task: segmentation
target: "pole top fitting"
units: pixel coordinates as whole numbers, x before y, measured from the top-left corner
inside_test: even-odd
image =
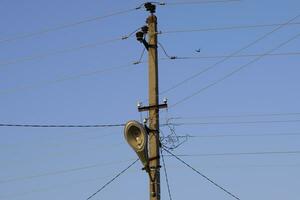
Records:
[[[148,12],[149,11],[151,14],[155,13],[156,9],[156,6],[153,4],[149,2],[148,2],[144,4],[144,6]]]

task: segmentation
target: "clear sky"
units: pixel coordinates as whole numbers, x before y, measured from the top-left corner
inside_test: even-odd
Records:
[[[144,2],[131,0],[123,1],[78,0],[74,1],[2,0],[0,7],[1,26],[0,35],[0,124],[118,124],[141,119],[135,104],[139,100],[147,104],[147,63],[121,68],[138,60],[144,47],[133,38],[105,43],[101,42],[125,36],[144,25],[148,13],[142,9],[55,30],[56,27],[137,7]],[[183,102],[177,103],[258,57],[248,56],[232,58],[161,96],[168,97],[170,105],[177,104],[161,114],[161,124],[167,119],[181,117],[171,122],[184,124],[175,128],[175,134],[199,136],[190,138],[173,152],[177,154],[199,154],[203,156],[182,157],[189,163],[243,200],[263,199],[282,200],[299,200],[300,160],[300,152],[300,84],[299,73],[300,38],[296,38],[267,56]],[[0,200],[67,200],[84,200],[134,160],[136,156],[124,140],[122,127],[108,128],[26,128],[0,127]],[[157,13],[159,30],[167,33],[157,36],[170,56],[187,57],[211,56],[216,58],[177,60],[159,60],[159,90],[163,91],[198,73],[229,55],[244,47],[300,14],[298,0],[241,0],[243,1],[203,4],[178,4],[171,6],[158,6]],[[173,199],[233,199],[231,197],[171,157],[165,157]],[[148,199],[148,178],[139,162],[93,199]],[[293,20],[293,24],[284,26],[256,44],[238,53],[237,55],[251,55],[264,54],[300,33],[300,17]],[[162,170],[162,199],[168,199],[164,175]],[[216,30],[168,33],[177,30],[216,29]],[[246,26],[271,25],[262,27],[221,29],[225,27]],[[250,153],[269,152],[264,154],[230,155],[226,153]],[[162,133],[167,136],[172,132],[164,126]],[[165,58],[163,51],[159,48],[159,58]],[[38,33],[30,38],[27,34]],[[147,55],[142,59],[147,61]]]

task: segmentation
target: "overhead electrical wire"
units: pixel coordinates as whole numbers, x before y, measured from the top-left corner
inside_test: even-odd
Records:
[[[234,137],[263,137],[280,136],[300,136],[300,132],[288,132],[286,133],[264,133],[258,134],[260,133],[244,134],[216,134],[196,135],[194,134],[178,135],[175,137],[182,138],[217,138]]]
[[[96,181],[99,182],[99,180],[103,180],[112,177],[108,175],[106,175],[104,176],[96,177],[84,179],[78,180],[73,180],[66,183],[60,184],[56,184],[52,186],[48,187],[41,188],[35,189],[28,191],[18,193],[10,194],[12,195],[2,196],[1,194],[1,197],[7,200],[12,198],[13,199],[26,195],[32,194],[35,193],[39,193],[46,192],[54,190],[59,190],[63,188],[71,187],[75,185],[80,185],[78,184],[94,182]],[[127,173],[131,173],[133,172],[129,172]]]
[[[30,38],[48,33],[58,31],[69,28],[96,21],[98,21],[111,17],[125,14],[139,10],[143,7],[144,3],[136,7],[131,8],[118,11],[112,12],[108,14],[99,16],[91,17],[80,20],[73,22],[60,25],[52,27],[42,29],[35,31],[29,33],[21,34],[3,39],[0,40],[0,45],[3,43],[10,42],[22,39]],[[180,2],[170,2],[166,3],[160,2],[152,2],[159,4],[157,5],[166,6],[182,5],[189,4],[194,4],[215,3],[220,3],[225,2],[240,1],[238,0],[212,0],[210,1],[200,1]]]
[[[140,58],[136,61],[129,64],[112,67],[106,68],[104,69],[87,72],[80,73],[76,75],[64,77],[52,80],[40,82],[32,85],[22,86],[18,86],[10,88],[0,90],[0,96],[4,94],[10,93],[23,90],[40,87],[47,85],[58,83],[70,80],[72,80],[80,78],[97,74],[100,74],[111,71],[123,69],[130,68],[136,65],[147,62],[142,60],[143,55],[145,51],[144,49],[143,51]],[[165,58],[160,58],[160,60],[168,60],[172,59],[175,60],[196,59],[207,59],[224,58],[228,57],[232,58],[251,57],[255,57],[263,55],[264,54],[246,54],[248,55],[227,56],[205,56],[183,57],[172,56]],[[264,56],[299,56],[300,52],[292,52],[288,53],[285,53],[267,54]]]
[[[283,113],[285,112],[279,113],[280,112],[276,113],[256,113],[250,114],[252,113],[247,114],[243,114],[229,115],[211,115],[207,116],[189,117],[174,117],[170,118],[170,120],[187,119],[200,119],[223,118],[233,118],[250,117],[274,117],[291,116],[300,116],[300,112],[289,112]]]
[[[109,14],[100,16],[92,17],[84,19],[74,22],[56,26],[56,27],[47,28],[29,33],[25,34],[21,34],[16,36],[5,39],[0,40],[0,44],[2,43],[9,42],[21,39],[29,38],[47,33],[65,29],[68,28],[80,25],[91,22],[96,21],[102,20],[110,17],[124,14],[128,13],[141,9],[141,6],[133,8],[130,9],[127,9],[120,11],[113,12]]]
[[[300,151],[266,151],[264,152],[246,152],[228,153],[219,153],[201,154],[176,154],[177,157],[212,157],[217,156],[215,157],[222,156],[220,157],[227,156],[245,156],[250,155],[248,156],[255,155],[281,155],[292,154],[290,155],[296,154],[300,154]]]
[[[84,77],[100,74],[116,70],[124,69],[128,69],[135,66],[140,63],[133,62],[135,63],[130,63],[125,65],[121,65],[113,67],[97,70],[86,72],[80,73],[75,75],[69,76],[64,77],[51,80],[47,81],[40,82],[29,85],[25,85],[25,86],[22,85],[10,88],[0,90],[0,96],[2,96],[6,94],[8,94],[19,91],[26,90],[30,89],[37,88],[48,85],[58,83],[67,81],[77,79]]]
[[[105,179],[110,177],[109,176],[106,176],[102,177],[97,177],[95,178],[82,180],[78,181],[74,181],[64,184],[55,185],[54,187],[51,187],[36,189],[29,191],[11,195],[7,196],[0,196],[3,198],[7,199],[14,198],[30,194],[34,193],[45,192],[47,191],[61,189],[67,187],[71,187],[71,186],[80,184],[88,182],[101,180]],[[242,168],[249,168],[255,167],[253,168],[262,167],[268,167],[266,168],[275,167],[299,167],[299,164],[282,164],[278,165],[270,164],[268,165],[247,165],[235,166],[237,165],[231,166],[225,166],[219,167],[221,166],[216,166],[214,167],[221,168],[233,168],[231,167],[237,168],[235,167]],[[177,170],[178,166],[171,166],[173,167],[169,167],[173,169],[176,168]],[[127,173],[131,173],[133,172],[129,172]],[[210,169],[212,168],[211,166]]]
[[[296,123],[300,122],[300,118],[299,120],[278,120],[260,121],[225,121],[207,122],[180,122],[168,123],[175,126],[190,125],[226,125],[243,124],[261,124],[278,123]]]
[[[173,157],[175,158],[182,163],[191,169],[202,177],[204,178],[211,183],[229,195],[234,198],[238,200],[240,200],[240,198],[235,195],[231,192],[226,189],[217,183],[207,176],[203,174],[203,173],[196,169],[186,162],[176,155],[174,154],[166,148],[162,147],[164,150],[165,151]]]
[[[190,95],[185,97],[174,104],[170,106],[170,108],[174,107],[186,101],[204,91],[214,86],[239,72],[245,68],[256,62],[260,60],[264,57],[264,53],[263,55],[259,56],[247,63],[242,65],[229,73],[204,87],[194,93]],[[300,37],[300,33],[299,33],[294,36],[278,45],[270,50],[265,53],[268,54],[279,49],[283,46]]]
[[[132,160],[131,158],[130,160],[105,163],[102,163],[85,166],[73,168],[60,170],[56,171],[49,172],[37,174],[35,175],[31,175],[20,177],[8,178],[4,179],[0,179],[0,184],[8,183],[13,182],[20,181],[29,180],[37,178],[45,177],[49,176],[53,176],[63,174],[71,173],[84,170],[100,167],[107,166],[115,165],[129,161],[133,161]]]
[[[183,118],[171,118],[171,120],[175,120],[174,122],[170,122],[161,124],[161,126],[174,125],[172,126],[193,125],[220,125],[225,124],[223,125],[230,124],[249,124],[280,123],[296,123],[300,122],[300,119],[275,120],[267,120],[245,121],[204,121],[200,122],[194,121],[191,122],[187,121],[178,121],[180,122],[176,121]],[[15,124],[4,123],[0,123],[0,127],[13,127],[34,128],[96,128],[117,127],[121,127],[125,126],[125,123],[113,124],[90,124],[86,125],[82,124],[77,125],[73,124],[71,125],[61,124],[63,125],[55,124],[21,124],[13,123]],[[289,113],[292,114],[298,114],[296,113]],[[258,115],[261,116],[266,116],[264,115]],[[251,115],[254,116],[258,116],[256,115]],[[271,114],[267,115],[270,116]],[[245,115],[248,116],[250,115]],[[277,116],[279,115],[274,115]]]
[[[136,159],[136,160],[123,170],[110,180],[99,189],[94,193],[87,198],[86,200],[88,200],[92,198],[97,194],[100,192],[113,182],[120,176],[123,174],[135,164],[139,159]]]
[[[165,2],[161,2],[160,5],[172,6],[179,5],[185,5],[202,4],[219,3],[226,3],[235,2],[239,2],[242,0],[197,0],[199,1],[193,0],[195,1],[181,1]]]
[[[42,193],[56,190],[60,190],[71,187],[75,185],[77,185],[85,183],[96,182],[96,181],[99,182],[99,180],[104,180],[111,177],[109,175],[105,175],[105,176],[89,178],[85,179],[78,180],[73,180],[66,183],[63,181],[64,182],[63,184],[60,180],[57,185],[57,183],[56,183],[51,186],[34,188],[34,189],[23,191],[25,192],[15,192],[11,194],[7,195],[1,195],[1,198],[6,200],[19,198],[25,196],[37,193]],[[41,186],[41,184],[38,185]]]
[[[188,29],[181,29],[173,30],[159,31],[158,34],[165,34],[184,33],[200,32],[217,31],[231,30],[248,29],[253,29],[271,27],[285,25],[282,23],[272,23],[270,24],[264,24],[246,25],[238,25],[232,26],[216,27],[206,28]],[[295,23],[291,23],[287,24],[287,26],[298,25],[300,25],[300,22],[293,22]]]
[[[69,48],[56,50],[48,53],[32,55],[23,57],[17,58],[11,60],[5,61],[1,61],[0,64],[0,68],[4,67],[5,66],[22,62],[34,60],[44,58],[50,56],[56,55],[63,54],[80,50],[88,48],[93,48],[99,46],[105,45],[111,43],[113,43],[119,41],[125,40],[131,37],[138,29],[135,30],[127,35],[125,35],[111,39],[101,41],[97,42],[83,44],[78,46]]]
[[[118,127],[122,127],[126,124],[102,124],[84,125],[55,125],[51,124],[47,125],[35,124],[5,124],[1,123],[0,126],[1,127],[15,127],[38,128],[101,128]]]
[[[209,59],[226,58],[240,58],[257,57],[263,55],[262,53],[259,53],[255,54],[242,54],[234,56],[226,55],[210,55],[204,56],[206,55],[196,56],[174,56],[173,60],[187,60],[204,59]],[[279,53],[265,54],[265,56],[299,56],[300,54],[300,52],[282,52],[284,53]],[[170,60],[171,58],[167,56],[166,58],[160,58],[160,60]]]
[[[241,52],[245,50],[259,42],[275,32],[279,30],[288,24],[294,22],[292,21],[296,20],[300,15],[299,13],[298,15],[292,18],[285,23],[268,32],[262,36],[256,39],[250,43],[234,52],[227,57],[224,57],[226,58],[220,60],[204,69],[181,81],[165,90],[164,90],[159,94],[164,94],[176,88],[201,75],[218,66],[218,65],[223,63],[232,57],[237,55]],[[273,52],[274,51],[271,51],[266,53],[262,55],[264,56]],[[261,56],[257,57],[259,58],[263,57]]]

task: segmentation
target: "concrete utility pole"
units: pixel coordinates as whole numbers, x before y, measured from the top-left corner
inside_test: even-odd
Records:
[[[152,13],[147,19],[148,29],[149,27],[148,36],[148,41],[149,47],[148,51],[149,73],[149,108],[150,106],[149,113],[149,166],[150,172],[149,170],[150,184],[150,200],[160,200],[160,154],[159,147],[160,149],[159,134],[159,106],[158,75],[158,68],[157,45],[157,17]]]
[[[150,16],[147,19],[147,26],[143,26],[140,31],[136,32],[137,41],[143,43],[148,52],[149,70],[149,106],[142,106],[139,102],[138,107],[139,112],[143,112],[145,111],[149,112],[148,127],[146,125],[147,120],[142,124],[133,120],[129,121],[125,126],[124,132],[126,140],[137,154],[144,166],[145,171],[148,173],[150,181],[150,200],[160,200],[160,148],[161,148],[159,132],[159,109],[163,108],[167,108],[167,99],[164,100],[163,104],[159,104],[158,74],[158,56],[157,49],[158,45],[157,38],[157,17],[154,15],[156,7],[153,3],[144,3],[146,10],[150,12]],[[145,40],[147,34],[148,41]]]

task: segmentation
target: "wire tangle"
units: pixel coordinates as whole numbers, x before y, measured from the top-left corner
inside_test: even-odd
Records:
[[[240,198],[235,195],[211,179],[207,176],[202,173],[193,167],[173,153],[167,149],[163,147],[162,147],[163,149],[173,157],[174,157],[179,161],[188,167],[201,176],[217,187],[222,190],[229,195],[234,198],[238,200],[240,200]]]
[[[171,124],[170,121],[173,118],[168,118],[166,122],[166,123],[160,125],[165,127],[169,128],[170,132],[169,134],[165,136],[161,129],[160,131],[162,134],[160,141],[162,145],[170,150],[172,150],[176,149],[186,142],[188,142],[187,141],[189,137],[187,135],[186,137],[182,136],[179,137],[176,133],[175,126],[172,122]]]
[[[109,181],[105,184],[98,190],[87,198],[86,200],[88,200],[92,198],[97,194],[100,192],[113,182],[120,176],[123,174],[135,164],[139,159],[136,159],[136,160],[123,170],[114,177]]]

